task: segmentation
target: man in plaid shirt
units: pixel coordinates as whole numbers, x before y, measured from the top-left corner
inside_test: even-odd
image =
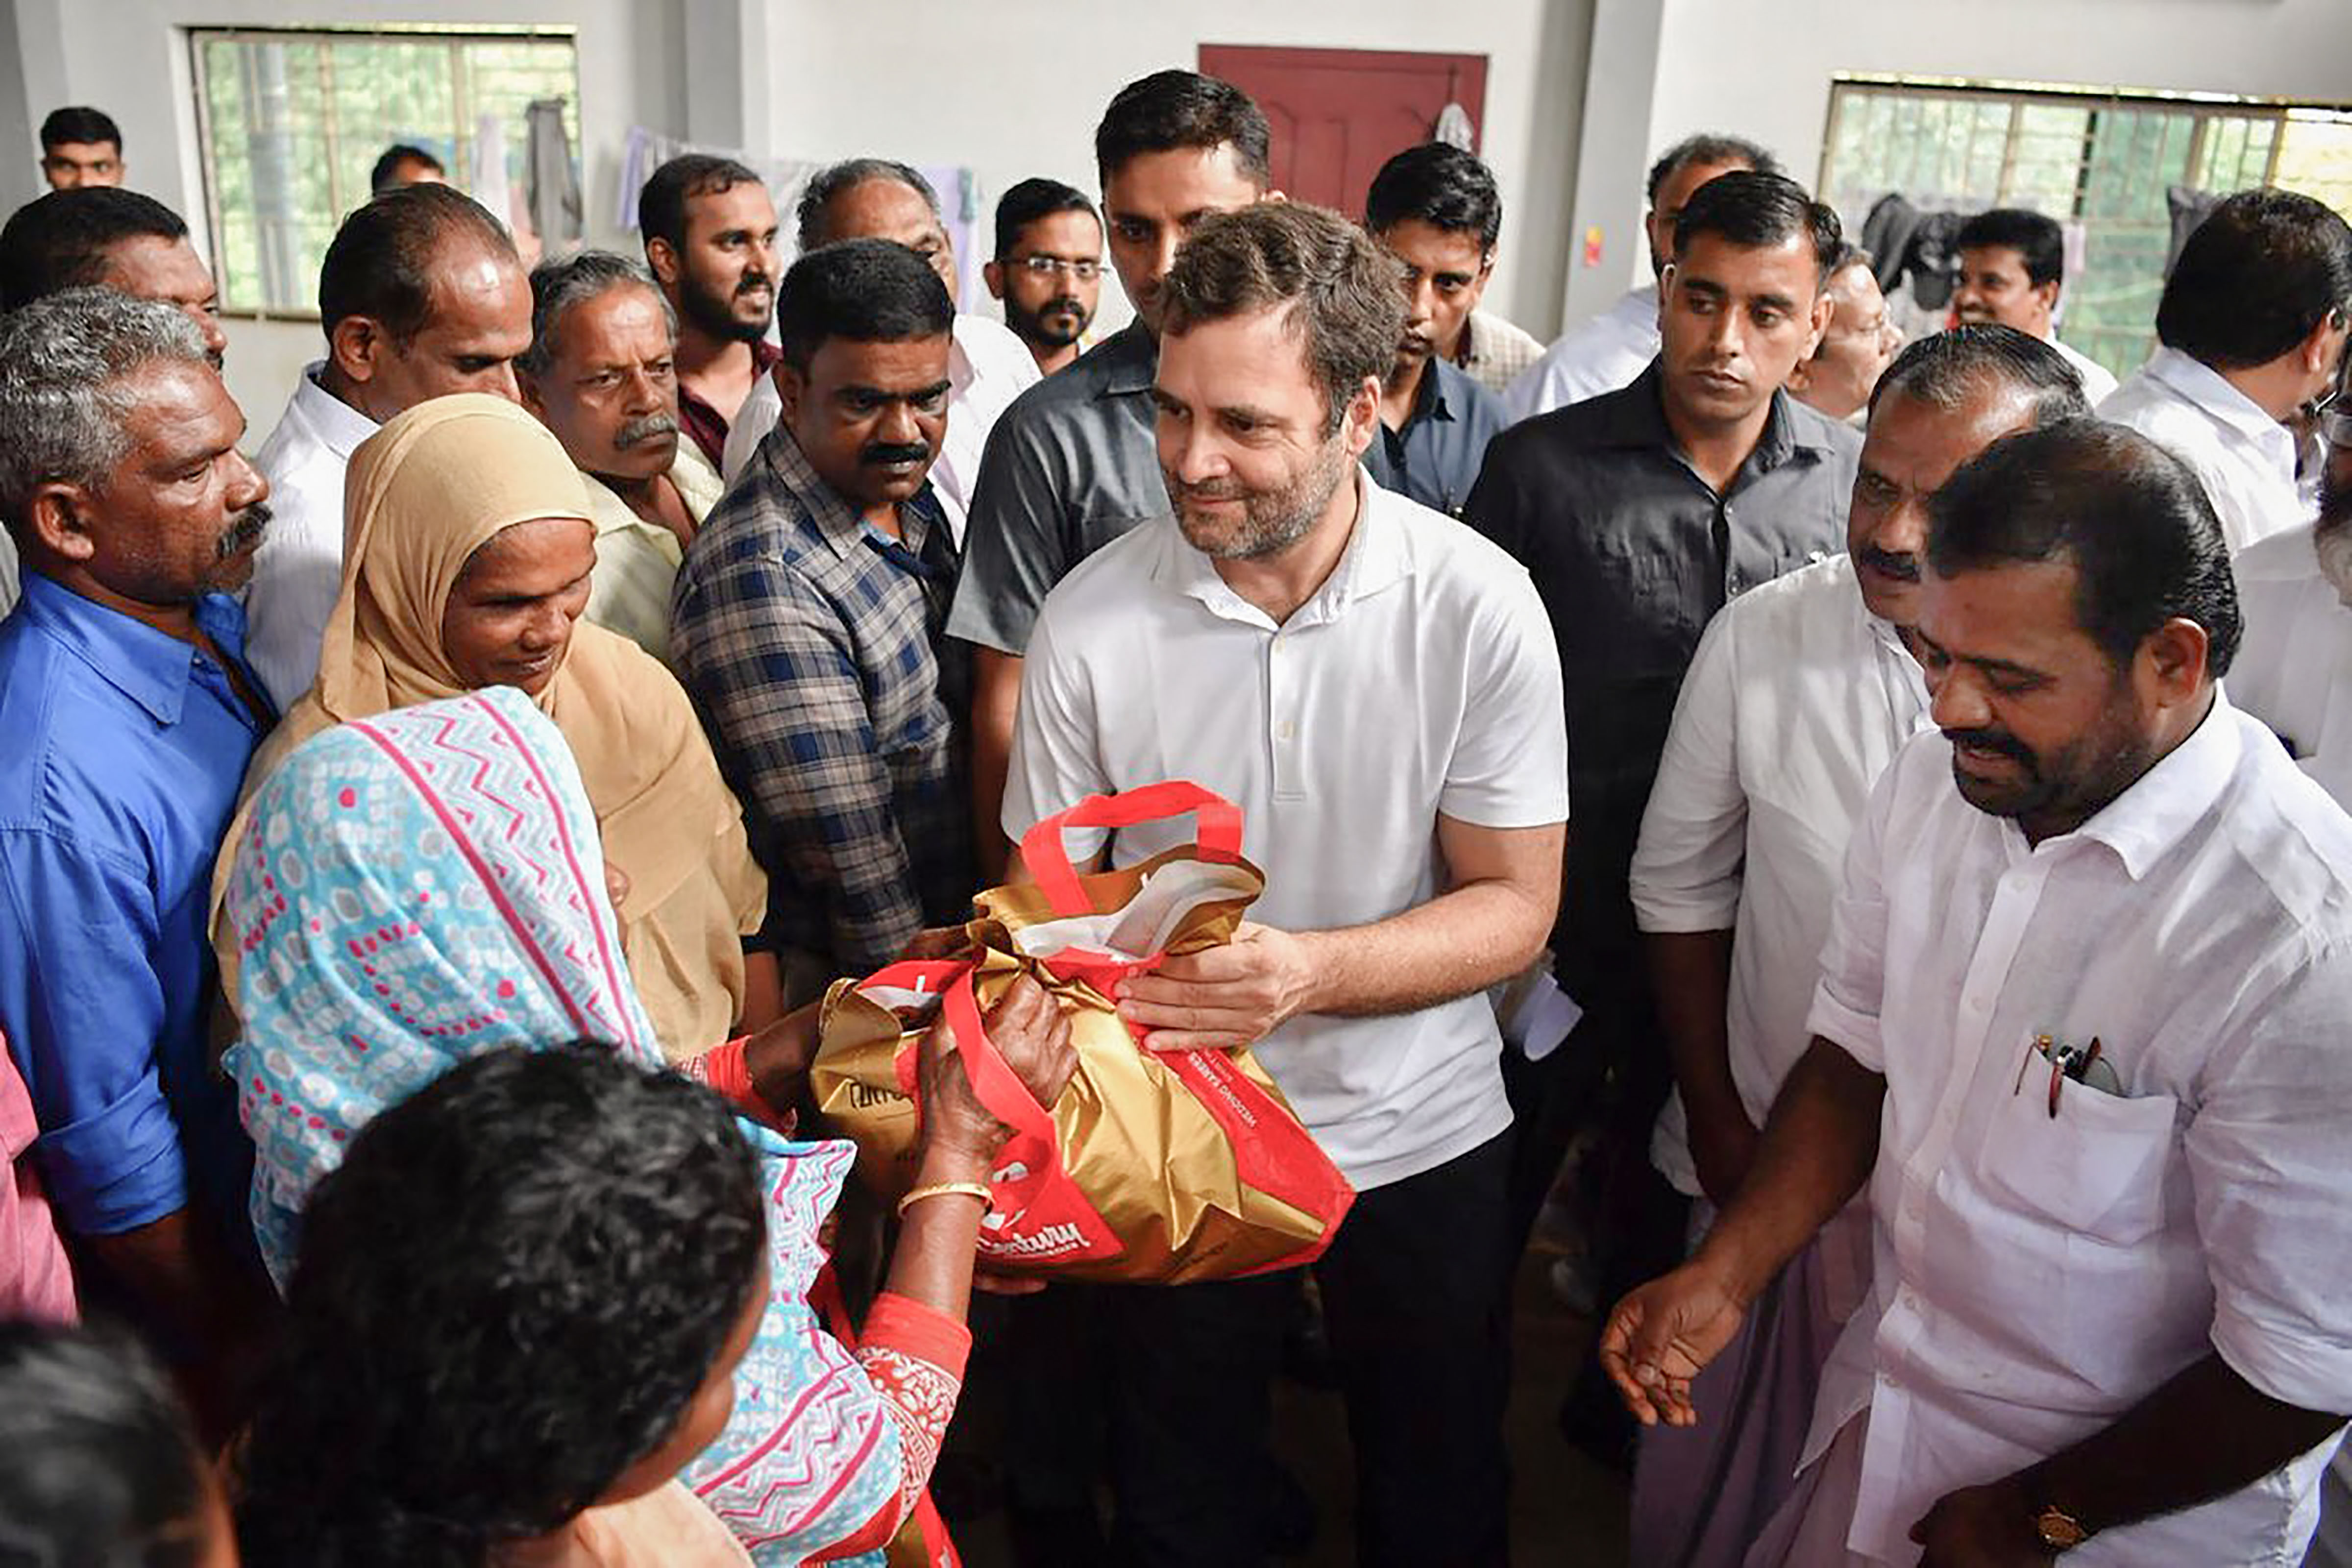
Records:
[[[673,660],[701,713],[726,777],[744,805],[753,849],[771,879],[768,940],[780,952],[790,1005],[812,997],[834,974],[867,973],[892,960],[919,929],[966,919],[972,885],[969,806],[961,742],[950,718],[964,705],[964,668],[941,637],[959,568],[958,552],[927,478],[945,429],[953,308],[940,279],[912,250],[887,241],[861,238],[810,252],[787,273],[778,296],[780,421],[688,549],[673,598]]]

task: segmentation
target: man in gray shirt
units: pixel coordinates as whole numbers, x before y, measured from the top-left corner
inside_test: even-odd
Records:
[[[1180,243],[1201,216],[1252,205],[1265,195],[1269,178],[1267,122],[1252,100],[1230,84],[1187,70],[1169,68],[1129,84],[1111,101],[1095,135],[1110,259],[1136,310],[1136,321],[1066,369],[1024,394],[1000,416],[988,442],[969,510],[963,571],[946,631],[976,646],[971,731],[975,816],[982,880],[994,881],[1006,856],[998,818],[1020,686],[1022,657],[1043,599],[1062,577],[1095,550],[1169,507],[1155,446],[1152,388],[1158,360],[1157,324],[1161,284]]]

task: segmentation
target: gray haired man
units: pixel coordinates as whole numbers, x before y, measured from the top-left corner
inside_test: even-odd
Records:
[[[205,926],[212,867],[254,748],[276,715],[243,656],[244,613],[228,595],[245,583],[268,519],[267,483],[236,450],[246,422],[212,364],[200,330],[173,306],[81,288],[40,300],[0,320],[0,511],[23,557],[23,598],[0,626],[0,1032],[32,1097],[39,1131],[32,1153],[66,1230],[81,1243],[84,1291],[130,1313],[182,1363],[198,1396],[215,1395],[268,1310],[243,1214],[251,1156],[231,1092],[212,1068],[207,1029],[216,977]]]
[[[671,305],[643,265],[613,252],[590,250],[538,267],[531,274],[533,338],[516,365],[523,402],[560,440],[575,464],[597,482],[589,490],[597,533],[596,563],[585,619],[630,638],[657,658],[668,658],[671,593],[686,546],[724,489],[717,474],[693,441],[681,439],[675,353],[677,322]]]

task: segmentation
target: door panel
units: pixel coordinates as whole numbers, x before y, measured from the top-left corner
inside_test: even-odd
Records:
[[[1482,133],[1486,57],[1367,50],[1269,47],[1203,44],[1199,48],[1199,69],[1239,86],[1260,104],[1272,129],[1273,183],[1293,198],[1330,206],[1360,220],[1369,183],[1382,163],[1402,150],[1429,140],[1439,113],[1450,102],[1458,102],[1470,117],[1475,144]]]

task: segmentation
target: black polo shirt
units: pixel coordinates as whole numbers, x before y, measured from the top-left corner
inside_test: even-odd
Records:
[[[1630,861],[1682,679],[1706,622],[1733,595],[1842,549],[1861,435],[1776,391],[1762,436],[1723,494],[1717,493],[1681,456],[1662,412],[1660,366],[1655,360],[1630,386],[1519,423],[1494,439],[1463,517],[1527,565],[1552,618],[1565,680],[1570,799],[1569,870],[1556,945],[1569,987],[1619,979],[1636,942],[1628,885]]]

